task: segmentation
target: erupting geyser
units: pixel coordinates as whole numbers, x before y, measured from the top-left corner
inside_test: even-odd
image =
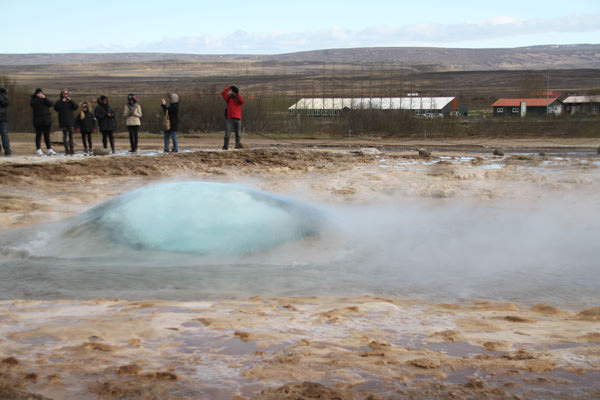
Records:
[[[266,250],[279,245],[317,234],[322,220],[321,212],[314,207],[289,199],[234,185],[202,182],[177,182],[151,185],[120,195],[82,214],[66,235],[76,235],[83,230],[89,230],[104,234],[110,241],[136,249],[201,254],[238,254]]]

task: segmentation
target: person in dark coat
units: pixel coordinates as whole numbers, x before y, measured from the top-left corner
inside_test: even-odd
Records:
[[[116,129],[116,123],[114,110],[110,107],[107,96],[102,95],[97,101],[99,105],[94,109],[94,114],[97,120],[99,129],[102,134],[103,147],[107,150],[107,138],[110,142],[111,150],[113,154],[115,153],[114,132]]]
[[[90,110],[89,102],[85,101],[80,104],[81,111],[77,114],[76,123],[77,129],[81,132],[82,140],[84,148],[84,155],[93,155],[92,144],[92,134],[96,129],[96,119],[94,115]]]
[[[179,96],[174,93],[170,95],[170,103],[168,107],[166,104],[166,100],[163,98],[161,101],[162,105],[163,113],[168,113],[170,124],[170,129],[164,131],[164,152],[167,153],[169,152],[169,148],[170,138],[172,138],[173,144],[171,152],[178,152],[178,143],[177,134],[179,118],[178,119],[179,101]]]
[[[9,143],[8,131],[7,112],[7,108],[9,104],[9,99],[7,95],[7,91],[5,87],[0,87],[0,132],[1,140],[0,153],[3,147],[6,156],[11,155],[10,142]]]
[[[33,114],[33,124],[36,134],[36,154],[43,155],[41,148],[41,139],[43,135],[48,155],[55,155],[56,153],[52,148],[50,138],[50,132],[52,124],[50,109],[53,105],[53,102],[47,98],[45,94],[41,88],[37,88],[31,98],[30,103]]]
[[[60,100],[54,104],[54,110],[58,113],[59,125],[63,132],[63,143],[65,150],[65,154],[72,155],[74,154],[73,138],[73,132],[75,125],[75,118],[73,113],[79,106],[73,102],[67,89],[63,89],[60,93]]]

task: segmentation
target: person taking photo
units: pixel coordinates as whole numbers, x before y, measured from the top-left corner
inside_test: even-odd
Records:
[[[232,129],[235,133],[235,149],[243,148],[240,137],[242,113],[242,106],[245,101],[236,86],[232,85],[224,89],[221,94],[227,104],[226,115],[226,125],[223,150],[227,150],[229,146],[230,137]]]

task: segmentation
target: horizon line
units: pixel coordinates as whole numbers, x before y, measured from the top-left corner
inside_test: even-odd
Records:
[[[550,47],[566,47],[589,46],[600,46],[600,43],[584,43],[562,44],[548,44],[540,44],[510,47],[462,47],[440,46],[370,46],[321,48],[309,50],[301,50],[279,53],[202,53],[180,52],[148,51],[138,51],[134,50],[130,51],[91,51],[93,52],[81,51],[51,52],[36,52],[10,53],[0,52],[0,55],[62,55],[75,54],[79,55],[110,54],[164,54],[183,55],[206,56],[276,56],[280,55],[338,50],[377,49],[428,49],[475,50],[495,50],[520,49]]]

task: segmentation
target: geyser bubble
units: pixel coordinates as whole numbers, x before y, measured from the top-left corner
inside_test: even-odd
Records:
[[[227,254],[238,254],[260,251],[317,234],[322,220],[322,213],[316,208],[300,202],[259,191],[234,185],[202,182],[177,182],[151,185],[120,195],[97,206],[78,217],[75,224],[66,234],[70,236],[81,234],[88,230],[103,233],[108,240],[135,249],[212,255]]]

